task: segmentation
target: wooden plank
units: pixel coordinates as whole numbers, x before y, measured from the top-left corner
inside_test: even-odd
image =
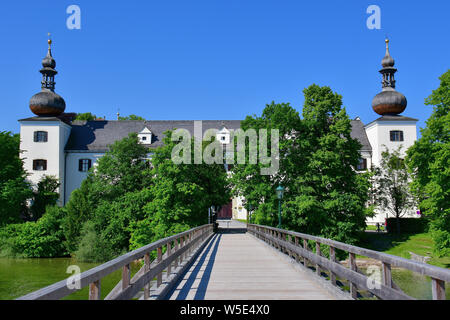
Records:
[[[306,250],[308,250],[308,242],[307,240],[303,238],[302,241],[303,239],[303,248]],[[308,262],[306,258],[304,258],[303,261],[304,266],[306,267],[308,266]]]
[[[170,256],[171,254],[171,243],[168,243],[167,246],[167,256]],[[172,263],[169,263],[167,271],[167,272],[169,275],[172,271]],[[192,251],[192,248],[191,249]]]
[[[193,299],[214,300],[276,300],[280,299],[293,300],[307,299],[311,300],[318,299],[323,300],[337,298],[315,282],[315,281],[308,273],[300,271],[292,266],[290,262],[284,259],[280,259],[281,255],[267,245],[258,240],[256,236],[248,234],[225,233],[220,235],[220,239],[213,238],[208,252],[203,251],[191,267],[175,289],[169,299],[178,299],[189,300]]]
[[[89,300],[100,300],[101,298],[101,280],[97,280],[89,285]]]
[[[432,294],[433,300],[446,300],[445,287],[445,282],[441,280],[433,278],[432,279]]]

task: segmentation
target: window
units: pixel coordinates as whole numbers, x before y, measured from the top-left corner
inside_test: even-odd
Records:
[[[147,137],[143,136],[142,139],[142,141],[146,141],[147,139]]]
[[[33,170],[36,171],[46,171],[47,169],[47,160],[37,159],[39,160],[33,160]]]
[[[367,170],[367,159],[363,158],[362,158],[357,166],[357,171],[362,171]]]
[[[90,169],[92,164],[91,159],[80,159],[79,162],[79,171],[82,172],[86,172]]]
[[[394,141],[395,142],[400,141],[404,141],[404,138],[403,131],[390,131],[390,141]]]
[[[48,133],[45,131],[35,131],[34,134],[34,142],[47,142],[48,140]]]

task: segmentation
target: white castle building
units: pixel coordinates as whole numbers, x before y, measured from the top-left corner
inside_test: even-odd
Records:
[[[37,116],[19,120],[21,142],[20,147],[25,169],[29,175],[29,180],[36,185],[44,175],[54,176],[60,180],[60,204],[64,205],[68,200],[72,192],[79,187],[96,161],[105,154],[112,143],[125,137],[132,132],[137,133],[141,143],[147,146],[151,157],[152,150],[162,145],[163,132],[173,129],[186,129],[194,134],[194,120],[178,121],[128,121],[110,120],[74,121],[75,113],[65,113],[65,100],[54,92],[55,86],[56,64],[51,53],[51,40],[49,40],[48,52],[42,63],[43,67],[40,71],[43,75],[42,90],[30,99],[30,109]],[[416,140],[416,124],[418,120],[400,115],[405,109],[407,104],[406,98],[395,90],[394,74],[397,70],[394,66],[394,60],[389,54],[388,40],[386,40],[386,54],[382,61],[382,91],[373,99],[372,107],[381,117],[365,126],[359,118],[352,120],[352,136],[361,143],[361,161],[357,169],[361,171],[370,169],[372,165],[379,165],[385,146],[390,150],[397,149],[401,144],[403,154]],[[237,219],[245,219],[247,215],[242,198],[230,199],[229,205],[223,207],[219,216]],[[215,127],[221,134],[240,128],[240,120],[209,120],[202,122],[202,132]],[[384,222],[387,213],[380,211],[375,218],[369,219],[368,223]]]

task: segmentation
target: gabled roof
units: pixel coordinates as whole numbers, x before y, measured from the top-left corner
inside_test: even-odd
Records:
[[[357,139],[361,144],[362,145],[361,150],[364,151],[372,151],[372,149],[365,130],[364,125],[361,120],[358,118],[354,120],[351,120],[352,131],[351,132],[351,136],[353,139]]]
[[[115,141],[125,138],[131,132],[139,133],[146,127],[150,128],[152,133],[152,143],[147,147],[154,148],[161,146],[165,131],[175,129],[185,129],[189,131],[193,137],[194,131],[194,120],[169,120],[141,121],[127,120],[123,121],[111,120],[97,120],[93,121],[74,121],[72,124],[72,130],[66,147],[66,151],[79,151],[106,152]],[[240,128],[240,120],[202,120],[202,126],[203,134],[206,130],[214,128],[219,129],[223,122],[227,128],[234,129]]]

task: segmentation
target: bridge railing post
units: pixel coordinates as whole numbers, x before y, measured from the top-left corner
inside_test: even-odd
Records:
[[[336,261],[336,259],[335,248],[332,246],[329,247],[330,251],[330,258],[329,258],[334,264]],[[330,270],[330,278],[332,285],[336,286],[336,274]]]
[[[433,300],[446,300],[445,285],[445,281],[438,279],[432,277],[432,296]]]
[[[147,252],[144,257],[144,272],[149,272],[150,270],[150,265],[151,263],[150,258],[150,254],[151,253]],[[144,286],[144,300],[148,300],[150,297],[150,282]]]
[[[162,260],[162,247],[158,247],[157,250],[157,261],[159,264]],[[162,283],[162,270],[157,276],[157,287],[159,287]]]
[[[303,246],[304,250],[308,251],[308,243],[307,239],[302,239],[303,241]],[[308,259],[307,261],[306,257],[303,258],[304,267],[308,267]]]
[[[320,243],[318,242],[316,242],[316,255],[321,256],[321,252]],[[316,273],[319,277],[321,274],[321,269],[319,264],[316,264]]]
[[[349,255],[349,266],[352,271],[357,271],[357,268],[355,254],[350,252]],[[357,289],[356,284],[355,284],[352,282],[350,282],[350,291],[352,298],[356,299],[357,297]]]
[[[97,280],[97,281],[90,283],[89,288],[89,300],[100,300],[101,298],[101,280]]]

